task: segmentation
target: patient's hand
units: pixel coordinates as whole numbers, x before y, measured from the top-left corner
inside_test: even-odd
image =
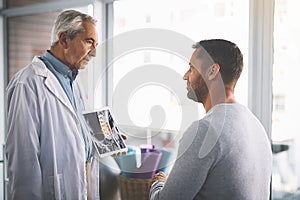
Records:
[[[155,174],[152,179],[150,183],[150,188],[151,186],[154,182],[158,180],[161,181],[166,181],[167,177],[166,176],[163,172],[158,172],[160,173]]]

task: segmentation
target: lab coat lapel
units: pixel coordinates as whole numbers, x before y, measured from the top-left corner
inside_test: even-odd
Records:
[[[74,109],[69,100],[67,96],[56,77],[55,76],[45,65],[38,57],[36,57],[33,59],[33,63],[38,67],[36,68],[35,69],[37,74],[45,77],[46,78],[44,83],[46,87],[50,90],[59,101],[67,107],[69,111],[73,113],[74,116],[76,116]]]
[[[62,104],[63,104],[75,115],[74,109],[70,102],[70,101],[67,96],[60,84],[56,78],[49,70],[49,75],[46,79],[45,82],[46,87],[57,97]],[[52,76],[54,77],[49,77]],[[50,74],[51,73],[51,76]]]

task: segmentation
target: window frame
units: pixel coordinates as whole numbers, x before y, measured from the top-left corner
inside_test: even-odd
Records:
[[[250,0],[250,4],[249,19],[250,19],[249,26],[250,33],[249,34],[249,62],[248,85],[248,105],[251,111],[256,115],[263,125],[267,133],[270,140],[271,140],[272,116],[272,87],[273,65],[274,43],[273,39],[274,25],[274,0]]]

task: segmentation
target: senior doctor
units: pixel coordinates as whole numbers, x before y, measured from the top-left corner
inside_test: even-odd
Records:
[[[16,74],[10,82],[6,90],[7,104],[7,119],[8,134],[6,144],[6,152],[8,172],[8,199],[36,200],[41,199],[49,200],[56,199],[78,200],[85,199],[99,199],[99,166],[98,158],[93,153],[92,144],[88,134],[88,128],[83,118],[84,102],[76,78],[79,69],[83,69],[96,54],[96,47],[98,43],[98,37],[96,29],[96,20],[90,16],[74,10],[68,10],[61,13],[57,18],[52,30],[51,48],[42,56],[33,58],[32,62]]]

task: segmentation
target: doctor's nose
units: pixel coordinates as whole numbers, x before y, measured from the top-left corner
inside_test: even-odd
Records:
[[[96,48],[92,49],[89,53],[89,55],[95,57],[96,55]]]

